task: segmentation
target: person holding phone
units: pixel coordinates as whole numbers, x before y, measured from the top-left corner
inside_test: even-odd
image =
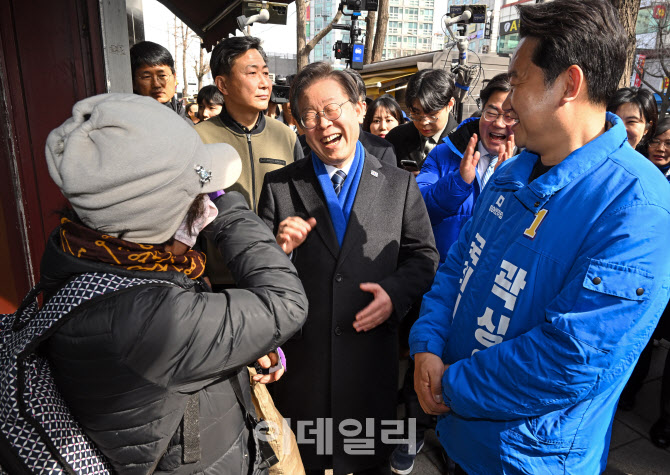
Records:
[[[405,102],[411,122],[396,127],[389,131],[385,138],[394,146],[397,159],[398,166],[412,172],[416,175],[431,150],[443,141],[459,125],[451,113],[454,103],[454,78],[448,71],[427,69],[418,72],[411,77],[408,83],[405,96]]]

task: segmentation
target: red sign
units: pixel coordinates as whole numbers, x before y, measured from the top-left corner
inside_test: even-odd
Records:
[[[666,77],[664,77],[663,84],[663,92],[667,91],[667,90],[670,85],[670,78]]]
[[[666,17],[667,9],[666,5],[658,5],[654,6],[653,13],[653,18],[656,19],[663,19]]]
[[[644,72],[644,67],[646,60],[646,55],[638,54],[635,61],[636,68],[634,72],[633,79],[633,87],[640,87],[641,85],[642,79],[641,79]]]

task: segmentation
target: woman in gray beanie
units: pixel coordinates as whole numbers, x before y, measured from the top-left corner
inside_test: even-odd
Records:
[[[251,427],[248,365],[257,360],[266,367],[277,363],[275,349],[301,327],[306,317],[307,301],[293,266],[276,244],[273,236],[237,193],[226,193],[211,203],[205,194],[226,188],[235,182],[242,168],[236,152],[226,144],[203,145],[192,127],[151,98],[134,95],[109,94],[89,98],[74,105],[73,117],[49,135],[46,152],[49,172],[71,204],[77,219],[63,219],[61,226],[52,233],[42,260],[41,275],[49,295],[80,274],[95,273],[147,281],[126,290],[113,292],[80,307],[45,343],[59,389],[77,420],[117,473],[262,473]],[[240,288],[213,294],[201,277],[206,257],[191,247],[202,228],[217,244]],[[267,383],[281,376],[282,371],[254,378]]]

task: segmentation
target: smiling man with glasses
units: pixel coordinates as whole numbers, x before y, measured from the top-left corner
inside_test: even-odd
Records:
[[[130,50],[131,67],[133,86],[133,93],[141,95],[151,97],[172,109],[192,126],[192,121],[188,118],[183,104],[175,98],[176,84],[174,61],[169,51],[161,45],[148,41],[144,41],[134,45]]]
[[[266,175],[259,203],[259,215],[275,233],[277,242],[293,260],[309,300],[309,316],[300,336],[282,347],[293,362],[285,384],[276,385],[273,396],[280,411],[301,434],[305,427],[333,423],[323,436],[332,441],[331,448],[322,448],[299,436],[300,454],[309,475],[334,467],[334,473],[379,474],[389,473],[388,457],[393,446],[384,442],[382,423],[395,423],[398,370],[398,325],[410,306],[430,285],[438,260],[427,212],[414,178],[407,172],[380,160],[365,149],[359,140],[360,129],[358,119],[361,110],[356,83],[346,72],[335,70],[328,63],[314,63],[301,70],[293,80],[290,97],[292,113],[299,121],[311,151],[308,157]],[[374,419],[374,436],[368,451],[348,451],[345,435],[346,420],[363,425]]]
[[[451,245],[457,238],[463,224],[471,217],[476,199],[500,162],[499,153],[502,147],[508,157],[514,152],[514,142],[511,127],[515,120],[503,111],[502,105],[511,88],[507,74],[498,74],[479,92],[483,110],[481,118],[471,118],[466,120],[440,144],[435,147],[425,160],[421,172],[417,177],[417,181],[427,206],[441,259],[443,262]],[[464,153],[472,139],[476,145],[476,155],[465,160]]]

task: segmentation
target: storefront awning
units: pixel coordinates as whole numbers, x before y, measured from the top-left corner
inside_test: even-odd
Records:
[[[404,79],[414,74],[418,70],[416,66],[410,66],[412,67],[390,69],[386,71],[376,71],[362,74],[366,88],[368,97],[375,97],[384,93],[388,90],[394,88],[398,83],[405,82]]]
[[[237,28],[236,18],[243,14],[243,0],[158,0],[171,11],[202,39],[204,46],[210,51],[220,40],[234,33]],[[272,0],[271,4],[281,4],[288,5],[295,0]]]

